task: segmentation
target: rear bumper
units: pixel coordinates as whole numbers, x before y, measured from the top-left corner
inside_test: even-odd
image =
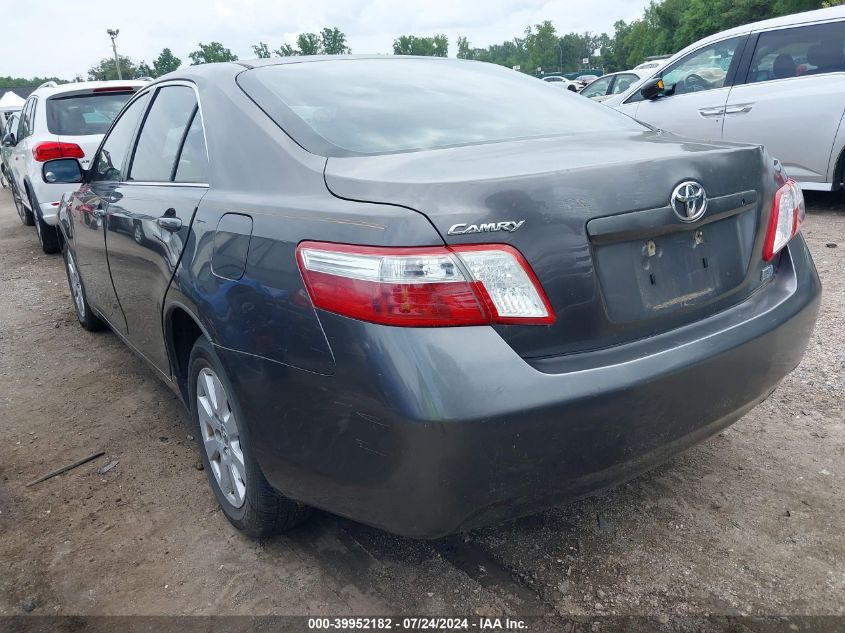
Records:
[[[294,499],[406,536],[431,538],[535,512],[628,479],[731,424],[768,395],[801,360],[816,318],[822,288],[802,237],[792,241],[773,280],[745,302],[718,315],[658,337],[602,351],[526,363],[490,328],[407,329],[376,326],[324,313],[319,314],[336,359],[336,371],[331,377],[313,374],[248,355],[220,348],[256,445],[259,463],[271,484]]]

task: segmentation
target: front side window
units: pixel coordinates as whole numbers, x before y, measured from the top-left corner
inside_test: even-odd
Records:
[[[634,74],[624,74],[622,75],[618,75],[613,85],[611,93],[612,95],[620,94],[626,91],[635,83],[639,80],[639,76]]]
[[[438,59],[414,59],[386,56],[378,59],[325,60],[264,66],[244,71],[237,78],[238,84],[273,120],[302,146],[316,154],[327,156],[373,155],[527,139],[577,135],[599,132],[641,132],[647,129],[632,119],[609,108],[601,108],[585,99],[562,98],[559,91],[551,90],[536,78],[488,63]]]
[[[130,104],[122,113],[114,124],[97,155],[91,175],[91,181],[120,181],[125,179],[124,166],[131,142],[139,120],[144,110],[149,97],[148,93],[141,96]]]
[[[108,130],[112,122],[132,95],[132,91],[114,92],[52,97],[46,101],[46,113],[48,130],[52,134],[63,136],[96,135],[103,134]]]
[[[738,37],[710,44],[693,52],[666,69],[661,74],[666,90],[666,95],[677,95],[716,89],[724,87],[736,51],[743,38]]]
[[[27,137],[32,133],[32,121],[34,117],[34,111],[36,99],[35,97],[30,97],[27,101],[22,111],[21,117],[18,125],[17,136],[18,141]]]
[[[186,130],[192,119],[197,103],[193,89],[187,86],[164,86],[157,93],[141,128],[129,173],[129,181],[160,182],[171,181],[178,154]]]
[[[764,32],[759,37],[749,71],[747,81],[752,83],[845,71],[845,22],[841,22],[800,27]]]
[[[606,95],[611,82],[613,78],[611,77],[607,77],[595,81],[586,87],[581,93],[584,97],[592,98]]]

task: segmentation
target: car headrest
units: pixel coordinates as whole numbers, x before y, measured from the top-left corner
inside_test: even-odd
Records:
[[[797,64],[790,54],[782,53],[776,57],[773,63],[773,73],[775,77],[779,79],[784,78],[795,77],[797,73]]]

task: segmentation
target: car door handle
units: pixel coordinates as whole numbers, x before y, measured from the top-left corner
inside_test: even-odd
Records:
[[[699,112],[702,117],[707,118],[717,117],[723,115],[725,111],[725,107],[708,107],[699,109]]]
[[[181,219],[170,214],[175,213],[174,209],[168,209],[165,215],[158,218],[156,221],[159,226],[169,231],[179,231],[182,227],[182,223]]]
[[[748,113],[752,108],[754,104],[738,104],[726,106],[725,111],[725,115],[735,115]]]

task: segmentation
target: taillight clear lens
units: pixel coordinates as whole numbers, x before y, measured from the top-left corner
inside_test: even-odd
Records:
[[[802,191],[798,183],[790,179],[777,190],[766,237],[764,244],[763,255],[765,261],[769,261],[797,234],[804,219],[806,210]]]
[[[79,145],[72,143],[47,141],[39,143],[33,147],[32,152],[35,160],[41,162],[61,158],[75,158],[80,159],[84,157],[84,152]]]
[[[494,323],[551,323],[555,319],[540,286],[524,259],[515,249],[504,245],[459,247],[389,248],[304,242],[297,249],[297,260],[310,297],[316,307],[350,317],[381,324],[418,327],[480,325]]]

